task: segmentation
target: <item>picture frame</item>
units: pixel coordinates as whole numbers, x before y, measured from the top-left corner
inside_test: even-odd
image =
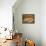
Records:
[[[22,17],[22,23],[25,24],[34,24],[35,22],[35,14],[23,14]]]

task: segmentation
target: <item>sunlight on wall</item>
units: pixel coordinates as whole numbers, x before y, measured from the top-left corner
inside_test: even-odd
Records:
[[[6,27],[10,29],[12,29],[12,8],[13,4],[17,1],[15,0],[0,0],[0,27]]]
[[[1,12],[0,13],[1,13],[0,18],[0,26],[3,27],[12,28],[12,16],[11,11],[12,10],[9,9],[5,10]],[[8,12],[8,10],[9,10],[9,11]]]

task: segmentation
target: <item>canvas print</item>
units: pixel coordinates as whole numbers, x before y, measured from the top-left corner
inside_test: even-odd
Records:
[[[33,14],[23,14],[22,17],[22,23],[26,23],[27,25],[27,23],[31,24],[35,23],[35,15]]]

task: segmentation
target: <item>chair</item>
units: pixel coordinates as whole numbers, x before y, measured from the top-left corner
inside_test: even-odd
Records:
[[[15,39],[16,45],[17,46],[22,46],[22,33],[15,33],[15,36],[13,38]]]

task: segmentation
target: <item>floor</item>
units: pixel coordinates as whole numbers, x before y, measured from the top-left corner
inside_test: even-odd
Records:
[[[4,42],[2,42],[4,43],[0,45],[1,46],[16,46],[16,39],[11,39],[13,40],[7,40]],[[21,42],[20,46],[24,46],[25,45]],[[19,46],[18,44],[17,46]]]
[[[0,45],[1,46],[16,46],[15,41],[15,39],[11,40],[5,40],[7,41],[1,44],[3,45]]]

